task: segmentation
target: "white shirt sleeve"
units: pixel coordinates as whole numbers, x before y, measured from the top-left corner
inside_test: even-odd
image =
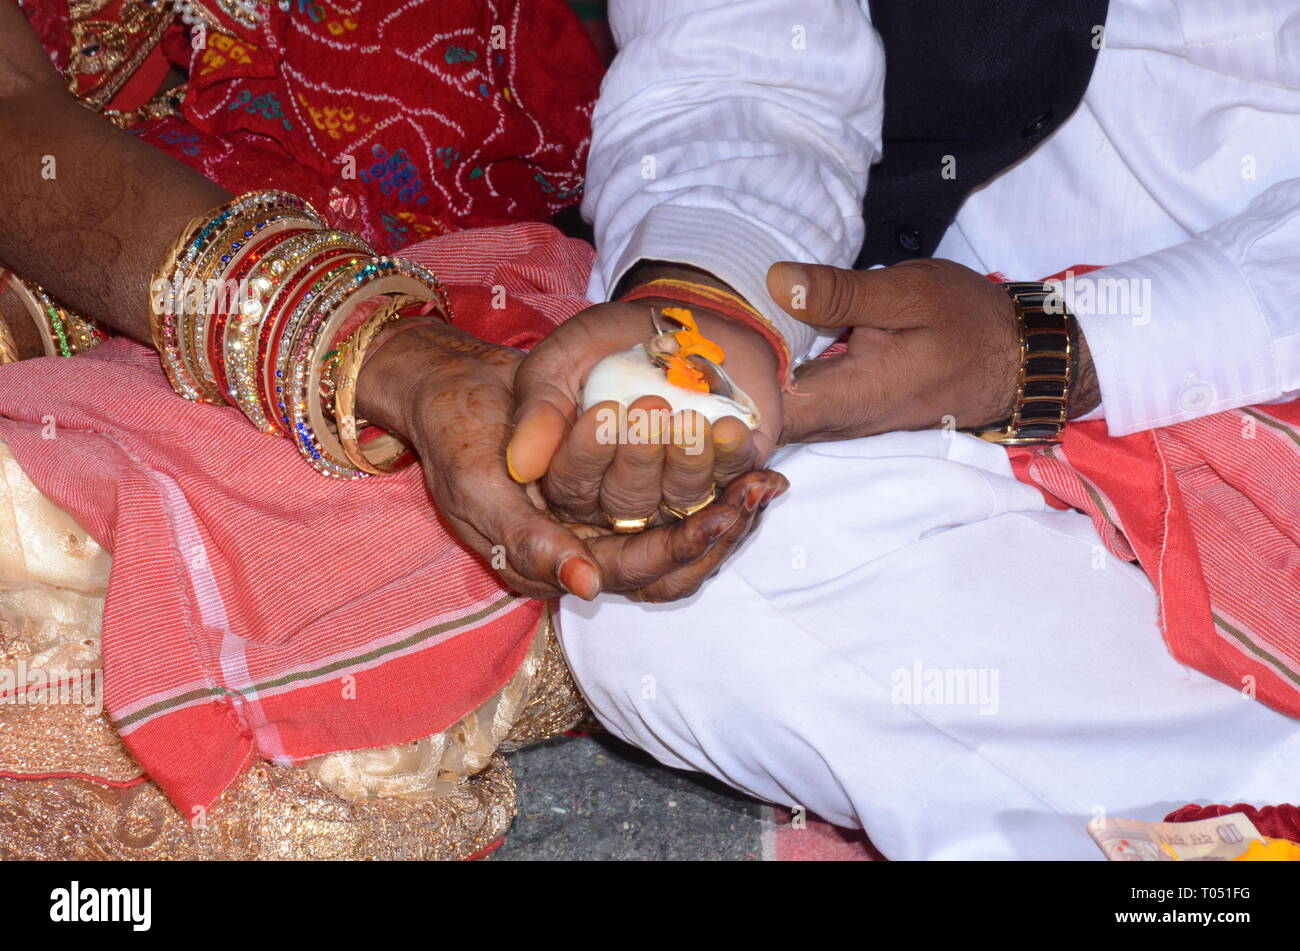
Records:
[[[1246,405],[1300,396],[1300,179],[1280,181],[1256,197],[1242,213],[1209,228],[1190,241],[1066,281],[1063,294],[1088,342],[1101,389],[1101,412],[1112,435],[1124,435]]]
[[[640,260],[665,260],[697,266],[729,284],[765,317],[789,344],[793,365],[817,353],[817,331],[787,316],[766,293],[766,271],[778,259],[851,266],[862,239],[862,206],[869,166],[880,155],[885,54],[860,0],[611,0],[610,21],[620,50],[606,77],[595,112],[583,213],[594,225],[597,253],[588,294],[605,301],[626,271]]]

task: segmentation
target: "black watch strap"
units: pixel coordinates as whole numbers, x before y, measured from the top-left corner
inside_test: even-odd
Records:
[[[975,431],[980,438],[1006,445],[1034,445],[1058,442],[1068,418],[1071,389],[1077,374],[1078,344],[1076,322],[1053,285],[1037,282],[1004,282],[1002,286],[1011,298],[1016,311],[1020,345],[1020,363],[1012,418],[1001,426]]]

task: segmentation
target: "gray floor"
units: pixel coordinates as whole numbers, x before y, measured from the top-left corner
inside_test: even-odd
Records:
[[[518,818],[493,860],[753,860],[761,858],[763,834],[771,810],[701,775],[670,770],[607,735],[562,738],[520,751],[509,757],[518,785]]]

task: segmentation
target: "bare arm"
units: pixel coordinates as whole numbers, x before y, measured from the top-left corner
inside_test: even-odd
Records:
[[[65,87],[16,5],[0,2],[0,169],[0,262],[45,287],[68,306],[138,340],[149,342],[147,289],[155,267],[188,221],[228,200],[227,191],[80,105]],[[4,294],[4,311],[27,355],[40,351],[32,326],[11,292]]]

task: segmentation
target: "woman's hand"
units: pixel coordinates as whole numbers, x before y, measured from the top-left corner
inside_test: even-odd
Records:
[[[431,495],[460,538],[499,571],[510,588],[531,597],[548,598],[567,591],[589,600],[603,590],[635,592],[654,601],[690,595],[752,530],[763,507],[788,485],[777,473],[758,472],[736,483],[718,503],[672,526],[633,536],[621,536],[584,526],[566,525],[548,513],[534,494],[508,476],[505,459],[515,404],[513,384],[521,352],[488,344],[450,326],[414,325],[390,338],[368,359],[357,387],[360,414],[405,436],[419,455]]]
[[[729,416],[711,426],[695,412],[674,413],[666,400],[644,396],[619,415],[616,403],[599,404],[580,414],[582,388],[591,369],[608,355],[647,341],[654,332],[650,316],[651,306],[685,306],[667,299],[595,305],[563,323],[522,361],[515,383],[518,424],[509,448],[510,472],[522,484],[540,480],[547,504],[566,519],[605,526],[609,519],[655,518],[661,504],[685,510],[708,499],[711,491],[762,465],[773,448],[781,417],[775,357],[759,333],[715,313],[691,306],[703,334],[723,346],[728,374],[757,402],[764,422],[754,433],[740,420]],[[610,420],[626,424],[611,429]]]

